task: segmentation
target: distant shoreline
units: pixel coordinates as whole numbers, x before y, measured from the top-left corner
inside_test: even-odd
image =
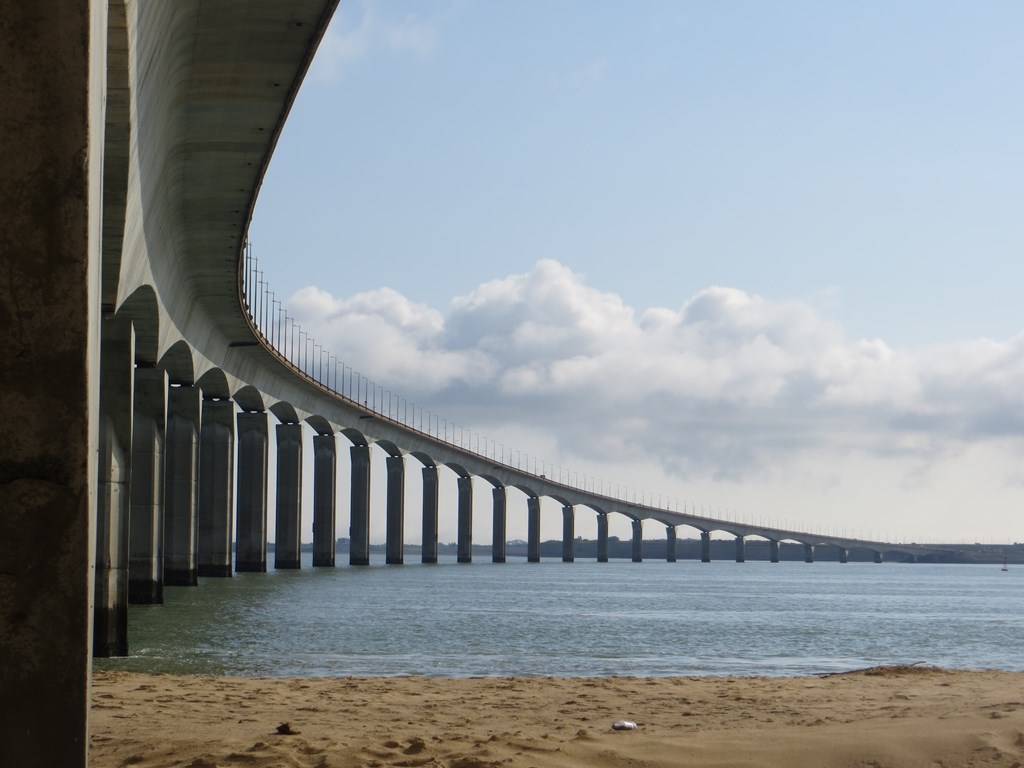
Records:
[[[1009,564],[1024,565],[1024,544],[996,545],[980,544],[936,544],[931,546],[946,548],[954,553],[953,557],[919,556],[916,562],[951,564],[1001,564],[1005,559]],[[769,542],[758,539],[747,539],[745,543],[745,559],[749,561],[770,561]],[[677,542],[676,552],[678,560],[700,560],[700,539],[679,538]],[[713,539],[711,543],[711,560],[731,561],[735,559],[735,543],[731,540]],[[597,559],[597,540],[577,538],[574,545],[576,559],[584,561]],[[631,541],[609,536],[609,558],[630,560],[632,555]],[[665,539],[644,540],[643,549],[644,559],[654,561],[666,559]],[[802,544],[782,542],[779,547],[779,560],[784,561],[803,562],[805,554]],[[839,560],[839,548],[828,545],[815,546],[815,562],[834,562]],[[540,543],[540,555],[545,558],[560,558],[562,553],[562,540],[547,540]],[[527,542],[514,540],[506,544],[506,557],[527,557]],[[874,552],[852,548],[848,553],[849,562],[872,562]],[[490,558],[493,547],[485,544],[473,544],[472,556]],[[438,554],[457,556],[457,543],[439,543]],[[406,557],[413,558],[422,554],[419,544],[406,544],[403,549]],[[349,554],[349,539],[339,538],[335,548],[336,553]],[[371,554],[385,554],[386,544],[370,544]],[[312,552],[313,546],[310,542],[301,545],[302,552]],[[885,560],[889,562],[904,562],[895,554]],[[274,552],[274,545],[271,541],[267,551]]]

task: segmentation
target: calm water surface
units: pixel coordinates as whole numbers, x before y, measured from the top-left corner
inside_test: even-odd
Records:
[[[805,563],[662,562],[457,564],[311,568],[236,576],[230,579],[202,579],[200,588],[168,588],[164,606],[133,606],[130,611],[130,658],[101,662],[110,668],[192,673],[325,676],[356,675],[632,675],[639,676],[751,674],[784,675],[846,670],[884,663],[919,662],[950,667],[1024,670],[1024,568],[1001,573],[999,566]]]

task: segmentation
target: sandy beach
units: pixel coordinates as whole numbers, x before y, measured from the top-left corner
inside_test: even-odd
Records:
[[[152,675],[97,670],[94,676],[90,765],[102,768],[120,766],[212,768],[216,766],[284,766],[328,768],[355,766],[443,766],[454,768],[485,766],[901,766],[995,766],[1019,768],[1024,764],[1024,673],[943,670],[918,667],[886,667],[822,677],[576,678],[254,678]],[[613,722],[635,720],[637,730],[613,731]]]

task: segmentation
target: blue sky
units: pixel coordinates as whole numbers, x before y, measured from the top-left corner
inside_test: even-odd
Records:
[[[1024,283],[1024,131],[1024,5],[1007,2],[585,2],[347,1],[342,4],[293,109],[260,195],[250,237],[279,296],[332,349],[395,390],[557,463],[745,514],[901,535],[1021,540],[1024,337],[1019,289]]]

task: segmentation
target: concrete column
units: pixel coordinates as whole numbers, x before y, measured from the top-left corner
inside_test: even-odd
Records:
[[[234,502],[234,442],[235,405],[230,399],[216,400],[203,398],[200,437],[198,527],[198,576],[230,577],[232,572],[232,545]]]
[[[436,465],[423,466],[422,473],[423,503],[422,538],[422,562],[428,564],[436,564],[438,560],[438,500],[439,490],[437,469]]]
[[[84,768],[87,760],[91,644],[99,436],[99,283],[101,240],[107,4],[88,0],[37,0],[4,3],[0,40],[6,110],[0,137],[0,251],[2,255],[0,357],[2,361],[0,420],[5,432],[0,445],[0,660],[0,754],[4,765]]]
[[[597,516],[598,539],[597,541],[597,562],[608,562],[609,558],[608,545],[608,536],[609,526],[608,515],[600,512]]]
[[[779,554],[780,546],[779,542],[774,540],[769,540],[770,560],[771,563],[779,563]]]
[[[267,412],[237,413],[236,421],[238,448],[236,516],[237,540],[235,566],[236,572],[267,572],[267,492],[269,433]]]
[[[404,458],[400,456],[388,456],[386,460],[387,482],[386,515],[386,563],[391,564],[404,564]]]
[[[701,536],[701,563],[711,563],[711,539],[709,531],[701,531],[700,538]]]
[[[814,563],[814,546],[810,544],[804,544],[805,563]]]
[[[313,479],[313,567],[335,567],[336,533],[336,437],[332,434],[326,435],[318,434],[313,437],[314,462]]]
[[[200,389],[193,385],[171,385],[168,394],[165,459],[164,572],[164,585],[197,586],[197,525],[200,406]]]
[[[301,545],[300,539],[302,484],[302,423],[284,423],[276,425],[277,454],[275,552],[274,569],[300,569]]]
[[[528,534],[527,561],[533,563],[540,562],[540,501],[539,497],[533,496],[527,497],[528,519]]]
[[[163,603],[162,540],[164,438],[166,411],[166,373],[161,369],[153,367],[136,367],[134,386],[130,525],[129,578],[128,592],[129,603],[150,604]]]
[[[642,520],[637,519],[632,521],[632,562],[642,562],[643,558],[643,539]]]
[[[133,414],[134,332],[130,321],[111,318],[103,321],[101,327],[101,355],[100,366],[98,500],[96,528],[96,558],[95,562],[93,655],[97,657],[124,656],[128,653],[127,626],[129,536],[132,422]]]
[[[677,530],[675,526],[671,525],[666,525],[666,562],[677,562]]]
[[[736,563],[745,563],[745,539],[741,536],[737,536],[735,540],[736,554]]]
[[[571,505],[562,506],[562,519],[563,523],[562,540],[562,562],[573,562],[575,549],[574,532],[574,511]]]
[[[506,497],[506,490],[504,486],[492,488],[493,510],[492,541],[492,563],[506,563],[506,534],[507,528]]]
[[[875,551],[873,559],[876,564],[881,564],[883,561],[883,553],[879,551]]]
[[[840,547],[838,553],[839,563],[844,564],[848,563],[848,549]]]
[[[458,529],[457,562],[462,563],[470,563],[472,559],[472,509],[473,505],[472,484],[472,478],[459,476],[457,480],[458,496]]]
[[[369,525],[370,503],[370,449],[368,445],[355,445],[350,448],[351,466],[350,511],[350,565],[369,565]]]

